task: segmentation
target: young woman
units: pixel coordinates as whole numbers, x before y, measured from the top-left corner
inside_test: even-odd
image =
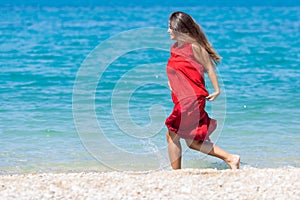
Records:
[[[191,149],[197,150],[206,154],[217,157],[225,161],[231,169],[239,169],[240,156],[228,153],[216,145],[210,142],[209,136],[216,128],[217,124],[216,120],[210,118],[204,109],[206,100],[212,101],[216,99],[220,93],[217,77],[214,68],[221,58],[212,47],[201,29],[191,16],[183,12],[175,12],[171,14],[169,21],[169,27],[168,31],[171,39],[176,41],[171,47],[171,55],[168,61],[167,68],[167,73],[169,81],[170,90],[172,91],[172,99],[174,103],[174,107],[171,115],[167,118],[165,123],[168,129],[167,133],[168,151],[172,169],[181,169],[181,163],[182,151],[180,142],[180,138],[183,138]],[[205,87],[204,76],[204,72],[206,72],[215,90],[213,93],[209,94]]]

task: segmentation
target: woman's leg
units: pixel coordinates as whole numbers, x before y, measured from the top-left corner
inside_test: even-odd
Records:
[[[216,145],[210,142],[206,141],[205,141],[186,140],[185,140],[188,146],[192,149],[197,150],[203,153],[213,156],[217,157],[223,160],[229,165],[231,169],[239,169],[240,157],[241,156],[237,155],[231,154],[225,151]]]
[[[169,157],[171,164],[172,168],[175,169],[181,169],[181,164],[182,150],[180,142],[180,138],[177,134],[172,131],[168,130],[166,135],[168,144],[168,149]]]

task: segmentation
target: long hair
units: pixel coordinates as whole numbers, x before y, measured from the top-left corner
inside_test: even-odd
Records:
[[[201,48],[199,49],[204,49],[210,57],[211,62],[215,67],[219,62],[220,64],[221,57],[214,49],[210,43],[209,42],[206,36],[200,27],[191,16],[183,12],[177,11],[178,12],[173,12],[170,16],[169,25],[171,30],[172,29],[178,37],[179,38],[186,42],[194,43],[198,44]]]

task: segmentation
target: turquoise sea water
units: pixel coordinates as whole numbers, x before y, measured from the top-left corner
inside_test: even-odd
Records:
[[[225,114],[224,121],[213,139],[218,145],[231,152],[240,154],[242,158],[242,167],[300,167],[300,100],[300,7],[169,7],[157,6],[153,8],[125,7],[52,7],[17,6],[1,8],[0,37],[0,173],[18,173],[27,172],[101,170],[116,169],[143,170],[156,169],[167,166],[164,119],[171,112],[172,106],[165,73],[165,65],[169,56],[168,47],[172,44],[166,31],[169,14],[173,11],[180,10],[188,12],[201,24],[211,42],[223,58],[223,62],[217,69],[223,93],[215,103],[209,103],[207,109],[212,116],[219,117],[219,112]],[[210,168],[224,169],[226,165],[221,161],[190,150],[185,150],[183,167]],[[74,97],[74,86],[79,75],[85,84],[81,91],[82,99]],[[84,110],[89,110],[91,103],[105,141],[92,122],[94,117]],[[91,60],[95,61],[95,70],[79,73],[86,63]],[[117,55],[104,70],[99,68],[108,54]],[[118,39],[115,49],[99,45],[113,40]],[[96,80],[94,93],[88,93],[88,87]],[[84,119],[83,124],[73,119],[78,114]],[[154,27],[152,34],[144,34],[147,27]],[[134,32],[122,39],[122,33],[129,30]],[[121,53],[120,49],[128,47],[129,51]],[[131,44],[136,44],[142,48],[132,48]],[[212,110],[219,105],[225,109]],[[95,72],[101,70],[101,77]],[[87,94],[92,101],[85,99]],[[155,41],[155,49],[151,46]]]

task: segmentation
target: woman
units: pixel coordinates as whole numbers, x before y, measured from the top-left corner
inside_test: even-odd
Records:
[[[214,68],[221,58],[212,47],[201,29],[191,16],[183,12],[175,12],[171,14],[169,21],[169,27],[168,31],[171,39],[176,41],[171,48],[171,56],[168,61],[167,68],[167,73],[169,81],[170,90],[172,91],[172,99],[174,103],[174,107],[171,115],[167,118],[165,123],[168,129],[167,133],[168,151],[172,169],[181,169],[181,161],[182,151],[180,142],[180,138],[183,138],[191,149],[197,150],[206,154],[217,157],[225,161],[231,169],[239,169],[240,156],[228,153],[216,145],[210,142],[209,136],[215,129],[217,124],[216,120],[210,118],[204,109],[206,100],[213,101],[219,96],[220,92],[218,81]],[[212,94],[208,93],[205,87],[204,76],[204,72],[206,72],[215,90]]]

